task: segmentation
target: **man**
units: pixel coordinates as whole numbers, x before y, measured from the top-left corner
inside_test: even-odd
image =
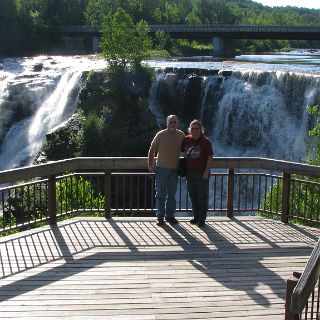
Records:
[[[176,115],[169,115],[167,118],[167,128],[158,132],[152,142],[148,154],[148,164],[149,172],[154,173],[155,171],[156,193],[157,218],[158,220],[157,225],[161,227],[164,223],[164,219],[172,224],[178,223],[174,216],[176,207],[175,194],[176,194],[178,178],[176,169],[178,164],[181,147],[183,140],[185,136],[183,132],[177,129],[178,125],[178,119]],[[155,155],[157,152],[157,160],[155,165],[154,161]]]

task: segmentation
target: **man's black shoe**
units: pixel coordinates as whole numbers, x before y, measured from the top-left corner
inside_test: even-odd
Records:
[[[198,223],[198,227],[202,228],[205,227],[205,222],[203,221]]]
[[[178,220],[173,217],[166,217],[166,219],[165,217],[166,221],[170,223],[171,224],[178,224]]]
[[[190,220],[190,224],[194,224],[192,225],[198,224],[198,220],[197,220],[193,218],[193,219]]]
[[[164,224],[164,220],[162,219],[158,219],[157,226],[163,226]]]

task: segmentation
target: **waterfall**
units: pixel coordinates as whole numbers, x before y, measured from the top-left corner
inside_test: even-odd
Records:
[[[215,156],[228,157],[226,156],[264,157],[299,162],[304,160],[306,146],[305,140],[312,125],[312,118],[306,109],[307,105],[320,105],[320,76],[297,74],[290,72],[275,72],[238,70],[230,72],[222,71],[204,75],[202,70],[183,70],[161,69],[157,74],[152,86],[149,104],[151,110],[158,120],[159,127],[165,127],[165,119],[168,114],[177,114],[180,120],[180,128],[186,132],[188,125],[192,119],[197,118],[201,120],[205,127],[207,135],[214,145]],[[235,190],[234,205],[237,206],[236,199],[241,199],[241,206],[244,207],[244,196],[238,194],[247,190],[250,196],[253,186],[246,186],[244,178],[241,182],[236,178],[235,183]],[[223,206],[226,207],[226,195],[227,185],[225,180],[224,195],[220,195],[218,187],[215,201],[222,199]],[[259,200],[263,203],[264,195],[260,194],[260,200],[256,195],[252,200],[249,195],[249,202],[256,206]],[[210,184],[209,203],[213,203],[213,185]],[[187,191],[183,186],[180,191],[185,195]],[[215,172],[221,171],[215,168]]]
[[[5,59],[2,70],[0,70],[0,170],[12,168],[31,164],[39,151],[47,133],[68,120],[75,110],[82,84],[81,77],[84,71],[102,69],[106,64],[101,60],[95,60],[88,57],[50,57],[43,56],[34,58]]]
[[[165,117],[172,112],[179,116],[182,129],[186,130],[188,123],[194,118],[198,118],[203,122],[206,129],[206,133],[213,142],[216,156],[255,156],[294,161],[302,161],[305,151],[305,143],[310,127],[311,118],[306,110],[306,106],[320,104],[320,81],[318,76],[298,74],[287,72],[244,71],[220,72],[210,75],[203,75],[194,70],[190,74],[189,70],[176,72],[171,70],[160,70],[152,87],[150,101],[150,109],[158,119],[159,126],[163,127]]]
[[[227,71],[222,65],[215,64],[203,69],[188,67],[170,68],[161,67],[157,72],[150,91],[149,108],[156,118],[159,127],[165,127],[165,119],[168,114],[178,114],[181,127],[185,132],[190,121],[194,118],[199,118],[205,125],[206,133],[213,142],[216,156],[257,156],[296,161],[303,159],[305,150],[305,139],[312,123],[311,117],[306,110],[306,106],[320,104],[320,76],[300,74],[289,71],[264,71],[261,66],[255,70],[249,70],[244,67]],[[40,57],[6,59],[0,60],[0,170],[31,164],[48,132],[64,123],[74,112],[81,86],[81,76],[84,71],[104,69],[106,64],[103,60],[92,56],[55,57],[39,56]]]
[[[9,130],[4,138],[0,151],[0,165],[6,168],[10,168],[31,163],[39,151],[46,134],[55,127],[65,121],[74,113],[77,101],[77,96],[80,90],[80,79],[83,72],[67,70],[61,77],[56,87],[40,105],[37,111],[32,117],[24,119],[14,124]]]

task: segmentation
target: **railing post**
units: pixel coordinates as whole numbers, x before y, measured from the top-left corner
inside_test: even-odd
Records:
[[[285,307],[285,320],[299,320],[299,315],[291,312],[290,310],[292,294],[301,274],[297,273],[294,272],[292,276],[286,281],[286,288]]]
[[[291,174],[283,172],[283,181],[282,200],[282,208],[281,221],[285,223],[288,223],[289,219],[290,201],[290,184]]]
[[[104,181],[104,185],[105,195],[104,193],[105,204],[104,209],[106,218],[110,218],[111,216],[111,170],[105,170]]]
[[[232,168],[231,170],[231,167],[228,171],[228,176],[227,197],[227,216],[228,218],[232,218],[233,216],[233,203],[234,185],[234,169]]]
[[[57,206],[56,201],[56,179],[55,175],[50,175],[48,181],[48,213],[50,221],[50,224],[56,224],[57,220],[56,211]]]

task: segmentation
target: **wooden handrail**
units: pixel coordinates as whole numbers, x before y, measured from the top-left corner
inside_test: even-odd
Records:
[[[311,255],[301,276],[300,277],[298,282],[293,292],[291,300],[291,305],[290,309],[292,313],[299,314],[301,313],[307,304],[310,296],[313,291],[318,280],[320,275],[320,239],[319,239],[313,251],[312,251]]]
[[[69,171],[84,170],[86,169],[97,170],[138,169],[142,169],[147,170],[147,157],[80,157],[78,158],[67,159],[43,164],[2,171],[0,171],[0,184],[11,183],[37,177],[44,177],[61,174]],[[310,176],[316,176],[320,177],[320,166],[310,165],[286,161],[255,157],[250,158],[244,157],[215,157],[213,160],[212,168],[223,168],[227,169],[246,168],[252,168],[276,171],[286,173],[293,173]]]

